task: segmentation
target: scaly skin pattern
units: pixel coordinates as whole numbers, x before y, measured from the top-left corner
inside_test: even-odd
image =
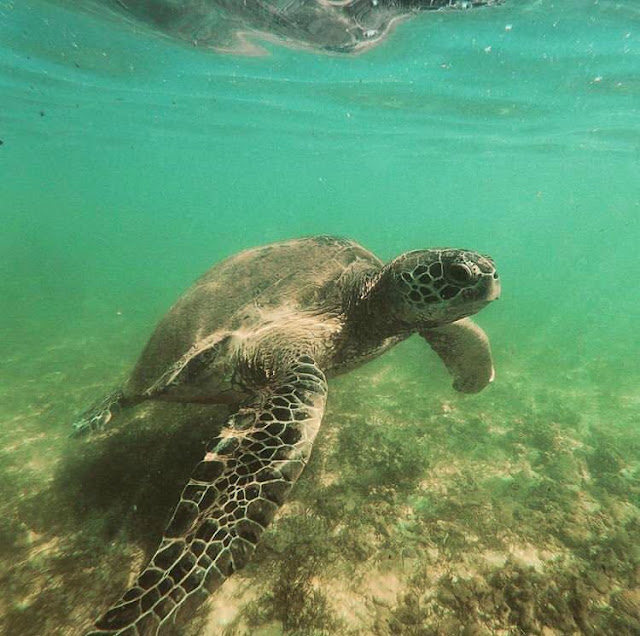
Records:
[[[132,588],[97,621],[92,636],[146,636],[157,633],[162,624],[175,618],[175,610],[180,607],[190,612],[234,572],[244,566],[253,553],[258,541],[305,466],[324,411],[327,389],[325,376],[310,356],[300,355],[290,366],[287,372],[259,404],[248,405],[228,419],[219,437],[212,441],[203,459],[196,467],[182,494],[159,548]]]
[[[73,425],[72,436],[77,437],[102,430],[108,425],[121,409],[124,396],[121,390],[117,389],[112,393],[101,399],[89,408]]]

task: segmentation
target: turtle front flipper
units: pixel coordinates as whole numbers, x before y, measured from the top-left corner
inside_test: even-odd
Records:
[[[495,375],[489,340],[484,331],[469,319],[466,318],[440,327],[421,330],[420,334],[440,357],[453,378],[453,387],[458,391],[466,393],[476,393],[482,390],[494,379]]]
[[[95,403],[83,413],[79,417],[72,425],[72,437],[78,437],[93,432],[103,430],[122,409],[124,406],[129,404],[120,388]]]
[[[325,375],[308,355],[299,355],[286,369],[276,382],[228,419],[219,436],[212,440],[203,459],[196,467],[182,494],[157,551],[132,588],[98,620],[90,636],[154,636],[162,624],[175,620],[178,609],[187,616],[234,572],[243,567],[252,555],[258,541],[305,466],[324,411],[327,389]]]

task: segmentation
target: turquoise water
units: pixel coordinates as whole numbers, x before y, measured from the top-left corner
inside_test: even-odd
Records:
[[[65,439],[73,416],[124,378],[155,323],[180,293],[211,264],[244,248],[297,236],[331,234],[353,238],[386,260],[410,249],[446,245],[468,247],[494,256],[501,274],[503,296],[477,318],[492,339],[497,371],[496,384],[475,399],[454,395],[442,370],[413,340],[361,371],[336,381],[318,458],[300,484],[291,509],[268,538],[271,544],[215,604],[220,619],[197,633],[308,634],[459,634],[455,616],[473,615],[473,633],[638,634],[638,461],[640,417],[639,295],[640,195],[640,6],[608,0],[514,0],[490,9],[422,14],[397,26],[386,43],[357,56],[319,54],[264,41],[262,56],[228,56],[179,43],[140,24],[107,18],[101,11],[76,11],[67,3],[0,0],[0,170],[2,225],[0,236],[0,468],[5,502],[0,547],[8,565],[0,611],[11,634],[74,634],[121,593],[160,534],[172,501],[159,501],[142,521],[128,518],[116,502],[131,502],[127,480],[115,480],[113,497],[91,491],[72,514],[62,491],[79,495],[104,452],[115,452],[116,441],[90,446]],[[503,611],[483,587],[460,591],[461,581],[503,581],[490,589],[508,589],[506,568],[486,573],[450,567],[448,588],[424,600],[425,581],[444,581],[443,564],[459,563],[469,544],[435,544],[443,517],[461,534],[496,535],[495,553],[519,543],[538,549],[528,593],[534,608],[528,624],[505,596]],[[366,519],[367,501],[399,522],[383,531],[373,512],[358,550],[317,549],[320,569],[296,589],[308,590],[297,615],[335,618],[294,624],[251,595],[257,580],[272,600],[282,587],[287,535],[296,559],[296,512],[331,538],[360,514]],[[519,515],[495,516],[495,526],[481,531],[462,498],[471,494],[502,511],[514,492],[494,480],[475,490],[462,482],[448,489],[446,513],[432,499],[451,475],[436,470],[442,459],[460,463],[458,476],[503,461],[510,479],[541,479],[568,498],[546,504],[525,496]],[[421,477],[389,499],[355,498],[350,488],[366,471],[367,459],[343,457],[359,443],[388,453],[371,483],[400,461],[385,488],[404,483],[403,461],[423,465]],[[305,609],[312,599],[336,597],[320,573],[337,559],[369,582],[351,590],[347,609],[327,601],[324,614]],[[577,576],[587,588],[583,609],[564,619],[540,613],[554,593],[543,586],[546,574],[571,590]],[[429,459],[416,458],[406,440],[418,415],[430,421]],[[379,562],[388,553],[409,555],[401,568],[374,569],[369,581],[357,564]],[[589,567],[598,548],[609,565],[592,582]],[[321,492],[345,503],[340,516],[319,504]],[[385,612],[372,610],[368,599],[386,584]],[[334,471],[345,491],[331,491],[324,469]],[[528,566],[523,550],[511,552],[511,568]],[[569,518],[582,528],[570,537],[561,534]],[[123,524],[102,523],[110,508]],[[350,421],[363,437],[340,432]],[[143,483],[159,498],[152,473]],[[383,427],[357,427],[364,416]],[[576,492],[590,505],[575,511]],[[364,540],[380,533],[392,542]],[[82,555],[83,579],[74,556]],[[117,462],[132,462],[124,450]]]

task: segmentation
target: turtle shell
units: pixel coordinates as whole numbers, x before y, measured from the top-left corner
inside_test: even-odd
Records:
[[[127,396],[148,394],[152,387],[168,376],[180,361],[201,346],[209,347],[233,334],[235,338],[245,338],[258,331],[273,316],[284,315],[296,321],[296,316],[313,316],[318,320],[334,318],[342,312],[342,296],[339,282],[348,267],[356,263],[364,268],[381,267],[381,261],[370,252],[353,241],[323,236],[276,243],[244,251],[230,257],[213,266],[180,297],[158,324],[142,353],[126,385]]]

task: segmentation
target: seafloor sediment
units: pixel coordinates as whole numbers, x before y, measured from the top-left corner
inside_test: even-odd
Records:
[[[624,386],[598,386],[607,371],[583,363],[573,371],[560,365],[541,373],[532,359],[504,365],[495,384],[479,396],[460,396],[451,390],[444,372],[417,341],[411,341],[371,365],[331,383],[329,408],[312,458],[291,499],[264,538],[252,563],[224,585],[183,634],[187,636],[366,635],[628,635],[640,633],[639,394]],[[24,636],[77,634],[125,589],[157,543],[182,483],[201,454],[213,421],[222,422],[224,409],[203,421],[202,408],[146,404],[124,417],[120,428],[89,441],[69,441],[67,424],[86,401],[108,387],[98,378],[110,373],[115,380],[126,370],[123,362],[104,369],[60,364],[62,357],[80,356],[87,343],[69,343],[42,353],[41,360],[4,360],[4,369],[19,368],[1,390],[0,479],[3,494],[0,513],[0,632]]]

